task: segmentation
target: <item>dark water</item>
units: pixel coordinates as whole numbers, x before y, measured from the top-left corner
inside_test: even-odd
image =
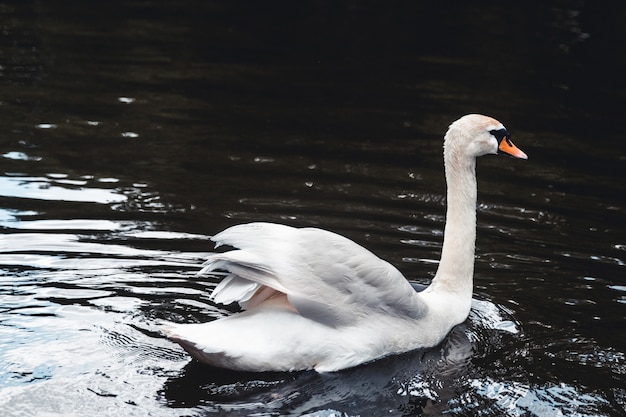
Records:
[[[0,407],[2,415],[201,416],[205,415],[262,416],[436,416],[614,416],[626,414],[626,287],[625,186],[626,144],[622,122],[626,99],[626,7],[620,2],[561,1],[539,2],[444,2],[427,6],[408,1],[378,2],[162,2],[0,1],[0,282]],[[228,315],[234,310],[212,304],[207,296],[218,280],[195,277],[199,264],[212,247],[207,237],[229,225],[256,220],[326,228],[346,235],[396,265],[411,279],[425,284],[433,276],[440,251],[445,207],[441,144],[448,123],[469,112],[487,113],[503,121],[530,159],[526,162],[489,156],[479,160],[479,205],[474,307],[469,319],[435,349],[409,353],[338,373],[245,374],[222,371],[191,362],[184,352],[158,334],[158,321],[201,322]]]

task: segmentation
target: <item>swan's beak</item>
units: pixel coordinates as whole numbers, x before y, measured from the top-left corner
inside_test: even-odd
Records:
[[[516,158],[524,159],[528,159],[528,157],[525,153],[515,146],[507,136],[505,136],[500,143],[499,150]]]

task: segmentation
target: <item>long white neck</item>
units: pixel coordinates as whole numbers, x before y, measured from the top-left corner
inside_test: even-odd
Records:
[[[466,157],[457,149],[451,147],[444,152],[444,157],[447,186],[447,210],[441,259],[436,275],[431,286],[435,289],[467,295],[471,297],[473,280],[476,230],[476,212],[477,188],[474,157]]]

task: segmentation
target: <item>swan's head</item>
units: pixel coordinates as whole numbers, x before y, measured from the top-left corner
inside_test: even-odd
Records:
[[[496,154],[499,152],[505,153],[517,158],[523,159],[527,159],[527,155],[515,146],[511,141],[511,136],[504,126],[498,121],[490,117],[477,114],[470,114],[460,118],[451,124],[445,136],[444,148],[446,154],[450,154],[454,153],[458,157],[476,157],[488,154]]]

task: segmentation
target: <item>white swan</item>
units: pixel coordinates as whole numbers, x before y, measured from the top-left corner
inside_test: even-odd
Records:
[[[245,311],[204,324],[171,324],[163,329],[167,337],[177,342],[196,359],[214,366],[247,371],[285,371],[313,369],[323,373],[355,366],[387,355],[438,345],[453,327],[467,319],[471,304],[476,228],[476,195],[475,160],[477,156],[502,152],[526,160],[526,155],[511,143],[509,133],[499,121],[486,116],[473,114],[464,116],[450,125],[444,141],[444,157],[447,186],[447,213],[441,260],[433,281],[423,292],[416,292],[396,268],[345,237],[315,228],[295,228],[279,224],[255,223],[230,227],[212,238],[217,246],[229,245],[238,249],[210,255],[200,273],[223,269],[229,273],[210,295],[215,302],[226,304],[238,302]]]

